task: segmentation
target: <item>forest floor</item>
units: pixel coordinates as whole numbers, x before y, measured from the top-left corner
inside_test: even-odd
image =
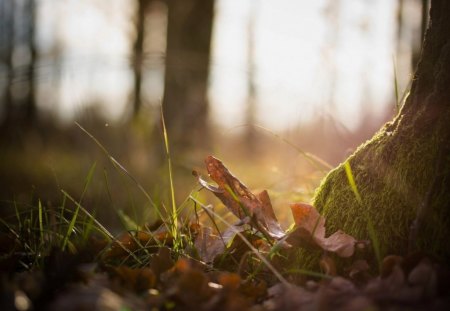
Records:
[[[25,179],[18,173],[19,167],[42,181],[30,200],[19,197],[1,202],[0,259],[0,310],[326,310],[450,310],[450,272],[448,264],[424,253],[398,254],[380,254],[372,241],[363,241],[339,231],[326,236],[325,221],[312,206],[304,203],[291,204],[289,216],[279,213],[278,206],[290,201],[307,201],[322,175],[309,172],[314,185],[302,186],[301,191],[284,179],[274,178],[274,188],[267,192],[252,192],[240,180],[262,179],[261,174],[247,174],[245,169],[238,169],[239,180],[218,159],[207,157],[204,167],[186,177],[195,185],[181,204],[177,205],[174,191],[179,192],[175,180],[170,179],[164,184],[166,201],[155,202],[143,188],[139,195],[145,199],[139,201],[136,193],[127,189],[131,187],[140,189],[141,183],[122,183],[123,175],[116,181],[112,175],[116,169],[128,177],[122,166],[107,171],[107,163],[90,161],[105,155],[99,152],[83,157],[78,154],[66,155],[74,140],[79,147],[90,142],[73,136],[69,143],[64,137],[72,135],[65,133],[53,151],[48,151],[45,140],[23,145],[18,154],[4,148],[1,167],[2,174],[9,177],[2,180],[2,192],[9,187],[16,190],[33,181]],[[116,145],[107,155],[125,153],[129,158],[127,168],[140,161],[138,144],[117,129],[114,136]],[[52,176],[37,166],[39,162],[55,160],[52,173],[65,172],[69,180],[57,179],[58,192],[48,183]],[[96,204],[100,207],[116,208],[115,222],[121,223],[121,230],[112,230],[102,210],[89,208]],[[154,217],[137,213],[116,207],[135,197],[134,205],[142,205],[145,210],[154,210]],[[102,165],[106,191],[95,183],[96,173]],[[31,159],[20,156],[40,149]],[[78,181],[78,188],[69,187],[70,179]],[[272,179],[278,169],[273,167],[270,171]],[[110,145],[105,138],[99,137],[106,145]],[[199,166],[188,163],[189,169]],[[100,200],[92,197],[93,188],[96,195]],[[289,191],[291,196],[280,199]],[[81,179],[80,172],[88,176]],[[308,196],[298,195],[308,191]]]
[[[310,205],[302,203],[291,204],[294,223],[290,230],[283,230],[276,219],[267,191],[255,195],[230,173],[220,160],[210,156],[205,160],[209,176],[216,184],[205,181],[198,172],[194,174],[202,188],[215,194],[238,219],[238,223],[230,224],[209,206],[205,206],[194,195],[190,196],[190,203],[196,206],[194,214],[182,221],[175,209],[162,221],[124,232],[115,237],[94,218],[81,204],[65,192],[65,198],[76,206],[73,211],[64,205],[58,208],[43,206],[39,200],[38,206],[24,211],[16,207],[15,224],[2,219],[3,231],[0,235],[0,252],[1,288],[0,305],[3,310],[256,310],[447,310],[450,306],[450,270],[427,254],[388,255],[378,262],[374,259],[376,251],[369,241],[360,241],[340,231],[325,237],[325,219]],[[302,256],[307,252],[316,254],[315,261],[305,265]],[[201,217],[210,217],[212,227],[203,224]],[[218,221],[226,224],[225,230],[219,230]]]

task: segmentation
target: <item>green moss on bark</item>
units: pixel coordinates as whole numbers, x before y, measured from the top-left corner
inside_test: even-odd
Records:
[[[412,125],[403,125],[400,115],[393,123],[389,123],[384,127],[370,140],[358,148],[356,152],[348,158],[363,204],[358,202],[350,186],[343,164],[330,172],[316,192],[313,204],[326,217],[328,234],[341,229],[359,239],[371,239],[367,228],[369,218],[372,222],[380,244],[381,255],[394,254],[406,254],[411,225],[416,218],[419,206],[425,202],[428,192],[436,177],[435,164],[440,152],[442,134],[438,130],[444,128],[436,124],[425,131],[417,131]],[[444,258],[450,258],[448,238],[450,225],[448,214],[449,191],[445,189],[446,183],[440,183],[441,189],[433,189],[435,196],[429,206],[416,243],[417,249],[427,251]],[[447,161],[442,169],[449,171],[449,161]]]
[[[352,168],[352,172],[362,199],[362,204],[357,201],[348,181],[343,164],[330,172],[316,192],[313,203],[326,218],[329,234],[340,228],[359,239],[369,239],[368,218],[372,221],[380,246],[381,256],[394,253],[405,254],[409,250],[422,250],[440,257],[445,263],[450,264],[450,166],[450,38],[447,33],[450,28],[450,2],[443,0],[432,0],[429,27],[426,34],[420,61],[413,80],[410,94],[398,116],[390,123],[386,124],[373,138],[361,146],[347,160]],[[419,224],[417,233],[414,239],[410,239],[411,227],[417,218]]]

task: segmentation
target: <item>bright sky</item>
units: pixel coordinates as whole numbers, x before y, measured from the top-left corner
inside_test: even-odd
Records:
[[[231,127],[244,123],[245,106],[247,95],[247,63],[248,23],[251,13],[256,21],[254,33],[257,100],[257,123],[275,130],[289,128],[320,114],[331,114],[348,127],[355,127],[362,116],[362,111],[367,109],[380,114],[393,99],[393,64],[396,9],[395,1],[387,0],[276,0],[217,0],[209,94],[214,120],[222,126]],[[55,92],[55,86],[61,90],[54,102],[47,101],[40,104],[54,111],[55,105],[60,115],[69,118],[87,104],[99,101],[111,116],[120,117],[130,99],[129,95],[132,84],[132,75],[129,68],[131,21],[134,9],[129,0],[41,0],[39,39],[42,51],[50,53],[57,42],[60,46],[60,51],[64,56],[61,82],[42,81],[41,93]],[[157,63],[146,72],[156,81],[161,75],[162,63]],[[163,93],[160,78],[153,96],[160,97]]]
[[[355,126],[364,108],[379,114],[393,97],[392,58],[394,53],[395,9],[394,2],[387,0],[376,0],[372,1],[350,0],[333,1],[259,0],[251,6],[250,1],[232,0],[223,0],[218,2],[218,12],[215,32],[213,73],[210,94],[216,119],[225,126],[244,122],[243,111],[246,100],[246,66],[247,26],[250,14],[255,14],[255,46],[257,98],[258,102],[258,123],[273,129],[293,127],[315,115],[322,113],[332,114],[349,127]],[[336,13],[332,14],[330,4],[334,4]],[[335,90],[333,95],[330,89],[333,82]]]

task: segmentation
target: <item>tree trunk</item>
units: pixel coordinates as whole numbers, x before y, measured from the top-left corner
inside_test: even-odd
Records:
[[[410,94],[397,116],[383,127],[373,138],[362,145],[346,160],[350,165],[362,202],[358,201],[349,183],[344,163],[329,173],[316,192],[314,204],[327,219],[327,229],[331,232],[342,229],[360,239],[369,239],[375,236],[369,233],[369,223],[373,224],[374,232],[378,239],[380,255],[403,254],[412,250],[421,250],[435,255],[449,263],[450,255],[450,244],[448,240],[450,233],[450,2],[445,0],[432,0],[429,27],[426,33],[421,57],[413,81]]]
[[[245,145],[249,154],[255,154],[257,145],[256,143],[257,137],[254,125],[255,125],[257,97],[257,92],[255,82],[255,24],[257,12],[257,5],[260,3],[255,1],[252,6],[247,27],[247,101],[246,105],[247,105],[245,114],[247,127],[246,128],[244,145]]]
[[[11,120],[12,108],[12,96],[11,92],[13,76],[13,71],[12,56],[14,44],[14,20],[15,4],[14,0],[10,0],[0,3],[0,61],[3,65],[5,69],[3,85],[0,85],[3,91],[1,99],[3,104],[2,119],[2,123]]]
[[[134,57],[133,61],[134,81],[133,113],[134,118],[138,116],[141,109],[142,103],[142,96],[141,92],[142,84],[142,76],[144,56],[144,48],[145,26],[145,21],[146,13],[149,2],[149,0],[137,0],[137,8],[135,24],[136,38],[133,49]]]
[[[36,0],[28,0],[27,6],[28,12],[28,16],[29,20],[24,22],[28,24],[28,43],[30,54],[30,59],[27,70],[27,75],[29,90],[25,99],[24,106],[25,104],[25,121],[27,125],[31,125],[37,121],[36,93],[36,79],[35,72],[37,61],[37,50],[35,40],[35,34],[37,25],[37,21]]]
[[[210,48],[213,18],[214,0],[168,0],[168,26],[165,79],[165,87],[163,105],[165,119],[171,141],[178,146],[187,146],[193,143],[201,143],[207,139],[207,114],[208,110],[207,99],[207,89],[210,55]]]

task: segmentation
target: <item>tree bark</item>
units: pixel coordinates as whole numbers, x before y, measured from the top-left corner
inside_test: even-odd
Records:
[[[412,84],[410,94],[397,116],[383,127],[373,138],[362,145],[342,164],[329,173],[317,190],[314,199],[314,204],[327,219],[327,228],[331,233],[340,228],[359,239],[378,239],[381,256],[394,253],[404,254],[412,250],[421,250],[432,254],[450,263],[450,244],[448,240],[450,233],[450,2],[445,0],[433,0],[431,4],[429,28],[426,33],[421,56]],[[350,165],[362,202],[357,199],[349,183],[345,168],[347,161]],[[374,229],[370,235],[370,222]]]
[[[137,8],[135,24],[136,37],[133,50],[133,59],[134,83],[133,112],[133,116],[136,117],[138,116],[141,109],[142,103],[142,96],[141,92],[142,84],[142,76],[144,56],[144,49],[145,27],[145,23],[147,8],[150,0],[137,0]]]
[[[207,89],[210,55],[210,48],[214,8],[214,0],[168,0],[168,28],[166,57],[165,88],[163,102],[163,112],[171,141],[179,147],[201,143],[207,140],[207,120],[208,114]]]
[[[14,71],[13,72],[12,56],[14,45],[14,22],[15,2],[12,0],[1,2],[0,5],[0,55],[0,61],[3,65],[5,69],[3,84],[2,86],[3,92],[1,100],[3,104],[2,118],[2,122],[5,122],[11,119],[12,109],[12,97],[11,90]]]

